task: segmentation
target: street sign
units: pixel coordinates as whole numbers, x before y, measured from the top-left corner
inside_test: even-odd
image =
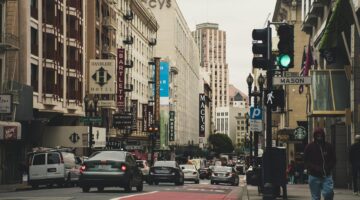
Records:
[[[124,128],[128,126],[132,126],[133,116],[134,115],[126,114],[114,114],[113,117],[113,126],[119,128]]]
[[[102,122],[102,118],[100,117],[80,117],[80,122],[85,123],[91,123],[89,122],[96,123],[100,123]]]
[[[297,76],[299,77],[273,77],[273,85],[310,85],[311,83],[311,77],[307,76],[308,77]]]
[[[250,119],[262,119],[262,110],[260,108],[250,107]]]
[[[261,132],[263,129],[263,121],[261,120],[255,119],[251,119],[249,120],[250,124],[250,131],[259,132]]]

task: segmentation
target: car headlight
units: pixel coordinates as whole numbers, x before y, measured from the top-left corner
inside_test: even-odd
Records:
[[[154,173],[152,172],[150,172],[150,175],[154,175]]]
[[[175,175],[175,172],[173,172],[172,175]]]

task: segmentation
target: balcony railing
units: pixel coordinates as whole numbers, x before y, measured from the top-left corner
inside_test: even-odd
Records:
[[[123,41],[123,43],[129,45],[133,44],[134,39],[133,36],[126,36],[126,37]]]
[[[124,13],[124,18],[125,20],[129,20],[129,21],[133,19],[134,15],[132,11],[126,11],[125,15]]]
[[[7,50],[17,50],[19,47],[19,37],[11,33],[6,33],[2,32],[4,33],[0,33],[0,49]]]
[[[133,68],[133,61],[131,60],[126,60],[125,63],[124,67],[125,65],[125,68]]]
[[[126,92],[132,92],[133,90],[133,84],[126,84],[124,90]]]
[[[117,29],[116,19],[113,18],[109,16],[105,17],[103,19],[103,26],[114,29]]]

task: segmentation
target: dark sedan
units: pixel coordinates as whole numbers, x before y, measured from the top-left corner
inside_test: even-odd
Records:
[[[239,177],[234,169],[235,168],[224,166],[215,166],[213,169],[211,177],[211,184],[225,183],[229,183],[234,186],[240,185],[239,184]]]
[[[176,184],[174,185],[183,185],[184,183],[184,174],[180,168],[176,161],[155,161],[154,166],[150,168],[149,180],[149,184],[152,185],[153,183],[158,186],[159,182],[172,182]]]
[[[127,193],[132,191],[132,187],[136,187],[137,191],[143,191],[142,173],[138,167],[136,161],[130,153],[123,151],[100,151],[93,154],[88,160],[84,161],[83,165],[80,169],[80,173],[79,184],[83,191],[88,193],[91,187],[97,187],[98,191],[103,191],[105,187],[123,187]]]

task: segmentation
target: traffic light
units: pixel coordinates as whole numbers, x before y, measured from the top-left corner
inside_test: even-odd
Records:
[[[257,56],[253,58],[252,63],[253,67],[256,68],[260,68],[264,69],[268,68],[271,63],[271,29],[269,26],[268,28],[260,29],[253,29],[252,34],[253,43],[252,50],[253,54]]]
[[[294,66],[294,25],[283,24],[278,27],[277,32],[277,33],[279,37],[279,41],[278,46],[279,54],[277,58],[277,62],[279,67],[284,69],[293,68]]]
[[[90,134],[89,139],[89,147],[91,147],[95,144],[94,135],[93,133],[88,133]]]

